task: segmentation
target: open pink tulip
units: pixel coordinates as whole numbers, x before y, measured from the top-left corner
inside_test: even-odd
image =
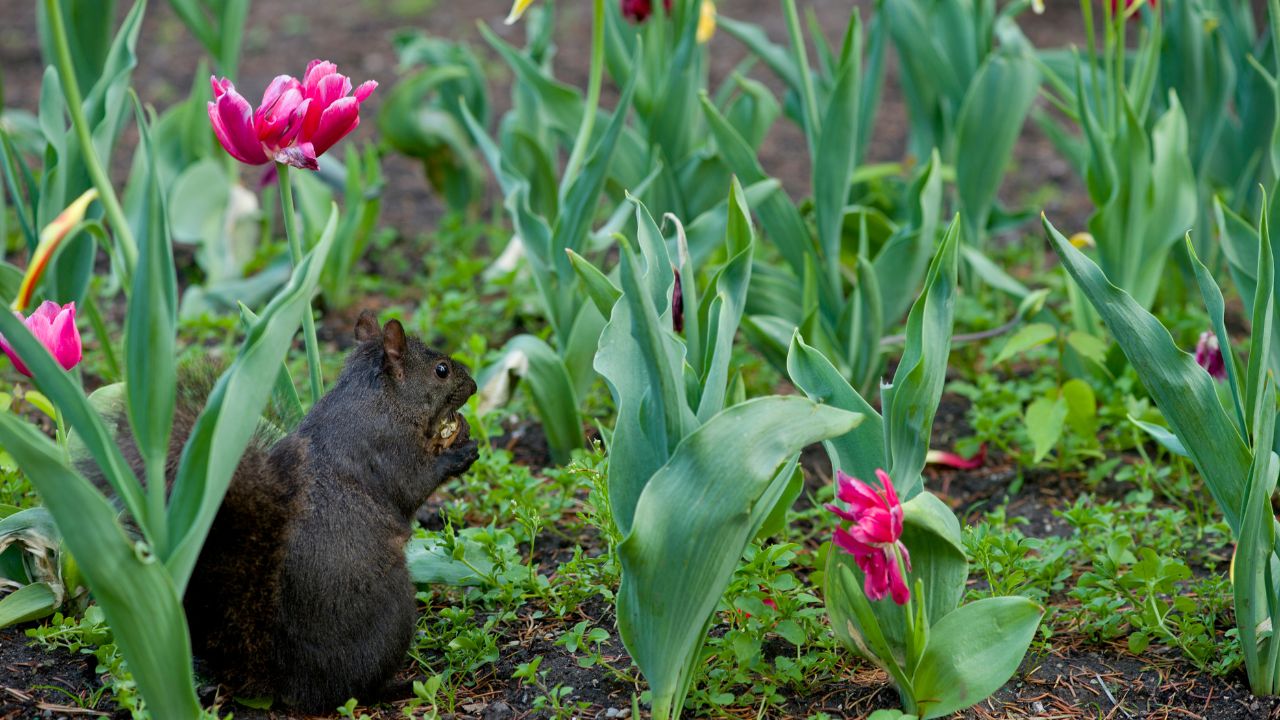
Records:
[[[210,77],[215,100],[207,106],[216,137],[229,154],[245,164],[260,165],[275,161],[304,169],[317,170],[318,158],[359,125],[359,106],[377,87],[376,81],[368,81],[355,88],[353,93],[350,79],[339,73],[336,64],[316,59],[310,62],[302,81],[287,75],[278,75],[268,86],[256,111],[227,78]]]
[[[28,317],[23,319],[21,313],[15,312],[16,316],[21,319],[29,330],[49,351],[63,369],[69,370],[79,363],[82,357],[82,343],[75,321],[75,306],[74,302],[61,306],[53,302],[45,301]],[[3,336],[0,336],[0,349],[10,358],[16,370],[30,378],[32,374]]]
[[[903,565],[908,572],[911,567],[908,551],[900,540],[903,527],[903,509],[889,476],[882,470],[877,470],[876,474],[883,488],[883,493],[841,471],[837,473],[837,498],[849,505],[849,511],[832,504],[825,507],[840,518],[851,523],[848,529],[837,526],[832,540],[838,547],[854,556],[855,561],[865,576],[864,590],[869,600],[876,601],[890,595],[896,604],[905,605],[911,596],[903,572]]]

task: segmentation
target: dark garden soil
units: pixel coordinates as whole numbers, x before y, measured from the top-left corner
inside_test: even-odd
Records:
[[[1253,699],[1241,671],[1226,678],[1210,677],[1181,660],[1152,653],[1136,656],[1119,647],[1086,643],[1082,637],[1054,636],[1051,654],[1028,657],[1020,673],[991,699],[959,715],[966,718],[1129,719],[1257,720],[1280,717],[1280,701]],[[519,29],[501,25],[510,1],[255,0],[238,85],[251,98],[278,72],[297,73],[315,55],[333,60],[358,80],[376,76],[387,90],[395,80],[395,58],[389,41],[395,31],[412,26],[482,46],[475,25],[484,21],[506,39],[518,40]],[[572,685],[574,699],[592,703],[584,718],[630,717],[630,697],[642,690],[614,632],[601,653],[617,670],[579,667],[577,658],[553,642],[565,628],[582,619],[613,631],[611,604],[599,598],[576,608],[577,617],[555,618],[535,601],[519,610],[520,622],[504,624],[498,663],[480,668],[458,697],[454,717],[493,720],[536,716],[532,703],[539,692],[510,679],[518,664],[542,655],[548,685]],[[95,709],[89,697],[100,686],[94,657],[31,648],[21,628],[0,630],[0,720],[97,716],[128,717],[103,700]],[[964,516],[1007,500],[1010,514],[1028,518],[1027,535],[1063,534],[1071,529],[1051,512],[1080,494],[1078,478],[1046,473],[1025,478],[1017,495],[1004,497],[1016,470],[996,458],[975,472],[935,472],[928,482]],[[1028,123],[1003,190],[1005,199],[1017,203],[1037,193],[1050,217],[1063,229],[1083,228],[1091,208],[1080,181],[1033,123]],[[135,84],[144,100],[162,107],[184,95],[202,52],[163,2],[152,2],[142,33]],[[0,58],[5,106],[35,110],[42,70],[32,0],[0,0]],[[417,163],[391,154],[383,162],[387,179],[382,222],[399,232],[401,252],[432,231],[444,213],[441,201],[429,191]],[[805,717],[821,710],[834,717],[862,718],[874,709],[896,705],[882,672],[863,665],[828,684],[821,696],[789,696],[783,708],[766,712],[765,717]],[[797,197],[807,193],[808,159],[790,149],[801,143],[800,130],[781,119],[762,150],[761,163]],[[556,70],[561,79],[580,86],[586,81],[589,14],[563,0]],[[894,80],[896,62],[890,53],[890,73],[869,154],[872,161],[901,160],[906,144],[905,107]],[[1045,16],[1024,15],[1021,25],[1038,46],[1078,43],[1083,36],[1076,2],[1051,2]],[[537,425],[520,421],[496,441],[536,468],[547,465],[546,443]],[[775,40],[785,36],[778,0],[725,0],[719,4],[726,14],[760,23]],[[335,352],[346,344],[347,330],[360,310],[385,308],[388,298],[370,297],[326,314],[320,335]],[[938,415],[935,446],[948,448],[965,433],[963,399],[948,397]],[[832,41],[842,32],[850,0],[814,0],[800,5],[813,9]],[[735,40],[721,32],[711,46],[714,83],[734,67],[745,53]],[[805,465],[813,485],[830,481],[819,452],[808,454]],[[490,89],[498,112],[506,103],[508,78],[496,61],[491,64],[501,85]],[[289,713],[224,707],[238,718],[290,718]],[[564,542],[541,547],[544,570],[565,554]],[[360,139],[375,137],[373,115],[386,91],[376,93]],[[385,706],[366,710],[377,718],[402,717],[400,708]],[[375,275],[385,267],[366,257],[358,271]],[[418,285],[416,298],[430,292],[429,280],[397,278]],[[854,2],[868,17],[869,1]],[[491,238],[490,247],[500,247],[506,238]],[[739,710],[743,718],[756,716],[751,708]],[[767,74],[760,78],[776,88],[778,83]],[[1038,232],[1022,241],[1040,242]]]

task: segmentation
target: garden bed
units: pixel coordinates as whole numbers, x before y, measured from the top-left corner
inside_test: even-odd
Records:
[[[960,519],[970,563],[967,600],[1010,594],[1031,598],[1049,611],[1013,678],[990,697],[951,717],[968,719],[1280,719],[1280,700],[1251,694],[1237,638],[1228,569],[1235,540],[1195,468],[1129,426],[1128,418],[1155,414],[1137,375],[1114,350],[1099,364],[1108,373],[1087,421],[1058,420],[1060,437],[1045,454],[1022,423],[1024,405],[1062,391],[1065,340],[1020,350],[1015,365],[997,358],[1011,332],[973,343],[956,343],[929,448],[986,452],[979,468],[926,468],[925,483]],[[601,496],[606,458],[599,440],[618,404],[598,382],[582,405],[582,430],[592,446],[565,466],[554,463],[554,433],[536,421],[529,399],[518,396],[498,412],[472,419],[472,436],[488,440],[470,474],[443,486],[421,510],[418,540],[462,542],[492,562],[491,576],[464,587],[420,587],[415,641],[386,703],[348,707],[332,717],[607,718],[648,717],[648,684],[619,638],[615,599],[621,572],[612,516]],[[860,718],[902,705],[888,674],[840,646],[832,636],[817,585],[832,529],[833,468],[821,444],[803,452],[804,489],[772,542],[752,544],[715,612],[684,716],[739,718]],[[354,267],[358,291],[347,305],[321,303],[318,333],[326,376],[333,378],[363,310],[411,318],[409,332],[478,363],[521,332],[547,335],[527,277],[495,283],[479,276],[510,238],[497,181],[489,176],[480,210],[459,218],[426,183],[421,162],[387,152],[379,232]],[[510,2],[256,0],[251,6],[238,87],[262,89],[277,72],[300,72],[302,59],[321,54],[358,79],[377,76],[389,90],[396,73],[392,36],[407,27],[483,47],[477,21],[517,44],[524,30],[500,24]],[[128,718],[139,696],[100,617],[68,615],[0,630],[0,719],[101,717]],[[989,248],[1023,283],[1053,289],[1052,308],[1063,309],[1063,279],[1034,216],[1042,209],[1067,235],[1086,228],[1094,208],[1081,177],[1036,122],[1025,123],[998,195],[1011,208],[1033,207],[1032,220],[996,232]],[[204,53],[167,4],[155,2],[143,24],[134,84],[143,99],[162,107],[185,95]],[[37,111],[43,68],[33,2],[9,10],[0,37],[4,107]],[[927,160],[908,156],[910,126],[893,50],[865,161],[920,166]],[[759,163],[795,200],[808,196],[812,171],[798,124],[780,118],[758,149]],[[555,64],[556,77],[578,88],[589,82],[591,14],[561,0]],[[1083,43],[1084,25],[1075,3],[1050,3],[1045,13],[1019,16],[1020,27],[1038,48]],[[234,318],[205,316],[178,331],[185,353],[231,358]],[[1017,304],[981,291],[960,302],[955,330],[988,331]],[[757,353],[738,352],[733,359],[753,393],[805,394]],[[788,26],[776,0],[724,0],[722,13],[757,24],[778,43]],[[241,705],[206,681],[197,687],[201,703],[249,720],[305,717],[290,711]],[[709,45],[711,87],[719,86],[748,52],[723,30]],[[1161,317],[1184,345],[1208,324],[1196,296]],[[511,71],[489,50],[481,51],[496,116],[510,106]],[[850,2],[801,3],[833,44],[845,26]],[[33,489],[10,467],[0,478],[0,502],[33,506]],[[138,133],[130,126],[109,170],[114,179],[128,178]],[[376,116],[388,93],[379,89],[353,139],[376,140]],[[1234,295],[1228,302],[1228,328],[1243,337],[1250,315]],[[126,322],[125,298],[104,297],[103,312],[113,331]],[[192,253],[178,251],[181,288],[199,285]],[[1188,600],[1157,623],[1145,618],[1147,604],[1162,608],[1176,598]],[[51,435],[54,425],[29,404],[17,408]],[[1138,577],[1149,547],[1160,578]],[[784,85],[769,73],[755,73],[779,96]],[[289,367],[302,379],[300,339]],[[93,368],[84,368],[87,391],[101,383]],[[606,83],[605,105],[618,101],[618,89]],[[2,388],[30,388],[15,374]],[[1036,110],[1061,118],[1041,96]],[[873,2],[858,1],[864,19],[873,15]],[[779,259],[757,251],[761,264]],[[895,376],[895,356],[883,376]]]

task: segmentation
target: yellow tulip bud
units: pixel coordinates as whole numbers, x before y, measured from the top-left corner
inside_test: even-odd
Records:
[[[30,302],[36,287],[54,253],[70,231],[74,227],[82,221],[89,205],[99,197],[96,188],[90,188],[68,206],[51,222],[41,231],[39,243],[31,258],[19,288],[18,293],[12,304],[12,309],[16,311],[24,311]]]
[[[700,10],[700,15],[696,33],[696,39],[699,44],[704,44],[712,38],[716,30],[716,9],[713,0],[703,0]]]

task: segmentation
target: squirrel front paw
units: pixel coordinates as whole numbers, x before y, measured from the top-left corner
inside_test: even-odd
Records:
[[[460,475],[466,472],[479,457],[477,441],[469,440],[450,449],[440,455],[437,461],[439,469],[443,477],[452,477]]]

